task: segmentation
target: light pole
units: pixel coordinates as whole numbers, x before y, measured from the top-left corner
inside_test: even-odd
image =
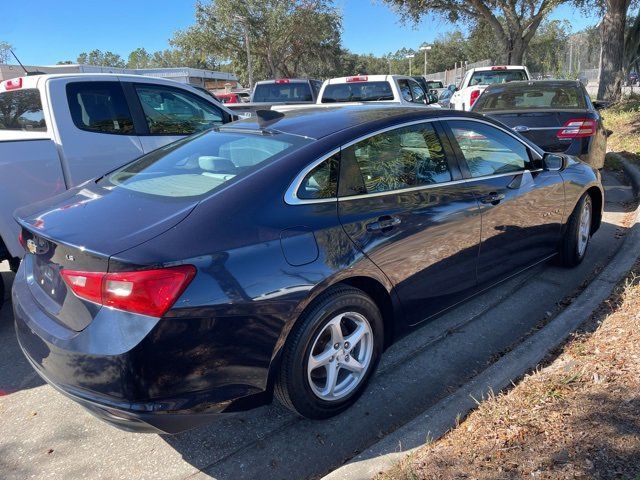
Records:
[[[242,17],[236,13],[233,18],[242,26],[243,34],[243,38],[246,51],[247,59],[247,69],[248,77],[249,89],[252,89],[253,85],[253,71],[251,54],[250,49],[250,45],[249,32],[246,18]]]
[[[413,75],[412,74],[412,59],[413,59],[415,55],[413,54],[409,54],[404,57],[409,59],[409,76]]]
[[[424,74],[425,78],[427,74],[427,51],[429,51],[433,48],[432,47],[431,45],[423,44],[420,48],[421,51],[424,51]]]

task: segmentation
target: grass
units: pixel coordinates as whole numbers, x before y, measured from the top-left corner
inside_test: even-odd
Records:
[[[622,152],[628,152],[635,155],[640,155],[640,95],[633,94],[614,104],[602,111],[605,127],[613,132],[609,137],[607,145],[609,151]]]
[[[518,479],[522,478],[555,479],[583,478],[640,480],[640,264],[638,264],[612,295],[557,354],[557,358],[550,365],[527,376],[509,392],[490,396],[468,417],[441,439],[424,446],[387,471],[378,475],[378,480]]]

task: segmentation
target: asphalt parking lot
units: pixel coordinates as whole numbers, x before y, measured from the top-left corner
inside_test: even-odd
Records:
[[[462,305],[401,340],[387,351],[369,388],[354,408],[331,420],[320,422],[297,418],[276,403],[250,412],[222,418],[206,426],[174,436],[122,432],[95,419],[80,407],[43,383],[23,358],[15,339],[10,304],[6,303],[0,315],[0,477],[7,479],[40,478],[55,479],[78,478],[106,479],[197,478],[235,479],[252,478],[314,478],[326,473],[449,394],[484,369],[562,307],[562,302],[578,290],[616,251],[621,242],[626,214],[633,209],[631,188],[622,184],[611,174],[605,173],[606,211],[601,230],[594,236],[586,259],[579,268],[568,270],[546,263],[529,270]],[[12,280],[4,263],[0,269],[5,280]]]

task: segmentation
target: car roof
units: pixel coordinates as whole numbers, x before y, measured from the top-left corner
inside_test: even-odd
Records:
[[[581,87],[581,82],[577,80],[558,80],[548,79],[546,80],[536,80],[514,81],[503,83],[489,85],[486,90],[490,91],[498,88],[509,89],[516,89],[524,87],[533,87],[537,86],[544,87]]]
[[[275,117],[272,121],[258,119],[258,115],[236,121],[230,124],[220,127],[221,131],[229,130],[268,131],[284,133],[315,139],[319,139],[352,127],[363,126],[368,123],[373,124],[378,128],[408,121],[451,116],[463,116],[486,119],[484,116],[467,112],[419,107],[411,107],[387,104],[388,105],[356,105],[307,108],[282,112],[266,111],[266,116],[271,115]]]
[[[298,82],[302,83],[304,82],[308,82],[317,79],[305,78],[279,78],[277,79],[272,79],[259,81],[255,83],[255,85],[272,84],[279,82],[286,81],[287,83]]]
[[[366,77],[366,80],[356,82],[352,82],[354,83],[365,83],[370,82],[389,81],[393,79],[416,79],[413,77],[402,75],[395,75],[379,74],[371,75],[364,74],[360,75],[354,75],[342,77],[331,78],[325,81],[325,85],[334,84],[351,83],[347,80],[356,77]]]

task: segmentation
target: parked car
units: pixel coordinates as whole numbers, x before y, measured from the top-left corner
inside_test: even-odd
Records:
[[[531,77],[526,66],[518,66],[510,65],[508,66],[497,66],[473,68],[467,71],[459,87],[453,94],[450,101],[450,107],[457,110],[469,111],[486,87],[493,84],[502,84],[513,81],[529,80]]]
[[[174,143],[45,202],[22,208],[16,213],[27,252],[14,281],[12,294],[18,340],[29,361],[44,379],[106,421],[124,428],[176,432],[223,414],[269,403],[273,394],[290,409],[308,418],[328,418],[350,407],[362,393],[385,348],[400,335],[468,297],[536,263],[558,254],[565,266],[579,265],[602,218],[603,192],[598,171],[568,155],[549,154],[496,121],[476,114],[421,108],[356,106],[281,113],[271,111]]]
[[[398,104],[410,106],[422,106],[431,104],[436,105],[437,97],[428,94],[413,77],[399,75],[357,75],[359,76],[340,77],[327,80],[323,83],[317,104],[339,104],[378,103]]]
[[[556,80],[542,80],[540,81],[514,82],[489,86],[473,106],[472,110],[489,116],[507,125],[520,133],[546,151],[574,155],[595,168],[603,168],[606,153],[607,133],[597,107],[598,103],[594,104],[580,81]]]
[[[249,103],[240,103],[228,105],[234,112],[246,114],[253,114],[258,110],[267,110],[278,105],[303,105],[316,103],[319,91],[322,84],[321,80],[298,78],[282,78],[280,79],[260,81],[255,84],[251,98]]]
[[[19,231],[12,215],[16,208],[57,194],[113,169],[159,147],[193,133],[229,122],[235,117],[231,112],[210,96],[190,86],[169,80],[136,75],[104,74],[59,74],[21,77],[0,82],[0,180],[0,261],[8,259],[15,270],[23,251],[18,241]]]
[[[242,101],[239,94],[234,93],[220,93],[216,96],[222,103],[227,104],[235,104],[242,103]]]

